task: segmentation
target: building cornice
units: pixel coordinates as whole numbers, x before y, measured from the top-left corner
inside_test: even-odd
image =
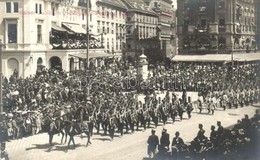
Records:
[[[117,7],[124,10],[128,10],[126,9],[128,8],[122,5],[119,5],[115,3],[104,1],[99,0],[95,3],[100,4],[98,3],[102,4],[114,7]]]

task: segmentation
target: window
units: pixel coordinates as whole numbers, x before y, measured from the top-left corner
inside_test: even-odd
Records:
[[[116,50],[118,50],[118,40],[116,43]]]
[[[40,4],[36,3],[35,6],[35,13],[38,14],[42,14],[42,4]]]
[[[109,11],[107,11],[107,18],[109,18]]]
[[[13,24],[13,22],[11,25],[11,23],[7,25],[8,29],[8,43],[17,43],[17,24]]]
[[[224,38],[219,38],[218,43],[219,47],[218,45],[219,49],[225,49],[226,47],[226,39]]]
[[[36,2],[35,7],[35,13],[38,13],[38,4]]]
[[[105,33],[105,27],[102,27],[102,32]]]
[[[52,3],[52,16],[55,16],[55,11],[56,7],[54,3]]]
[[[114,39],[112,37],[112,49],[114,49]]]
[[[111,23],[111,33],[114,34],[114,23]]]
[[[104,19],[105,14],[104,11],[105,13],[104,9],[105,10],[103,6],[102,9],[102,16]]]
[[[114,19],[114,12],[112,10],[111,15],[111,19]]]
[[[42,25],[37,25],[37,43],[42,43]]]
[[[82,20],[84,20],[84,15],[85,15],[84,11],[82,11]]]
[[[107,27],[107,34],[109,34],[109,27]]]
[[[42,14],[42,4],[39,4],[39,14]]]
[[[204,28],[205,28],[207,23],[206,19],[202,19],[201,22],[201,27]]]
[[[225,31],[225,19],[219,19],[219,31]]]
[[[129,21],[131,21],[131,17],[127,17],[127,21],[131,22]]]
[[[131,44],[129,44],[127,45],[128,49],[131,49]]]
[[[6,2],[6,13],[11,13],[11,2]]]
[[[111,48],[109,46],[109,38],[107,38],[107,49]]]
[[[18,13],[19,7],[18,6],[18,2],[14,2],[13,5],[14,3],[14,13]]]

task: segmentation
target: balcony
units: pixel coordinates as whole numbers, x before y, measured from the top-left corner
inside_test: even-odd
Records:
[[[199,26],[195,27],[194,31],[195,29],[195,33],[202,34],[208,33],[209,29],[208,27],[204,26]]]
[[[218,29],[220,33],[221,32],[225,32],[226,31],[226,27],[222,25],[219,25]]]

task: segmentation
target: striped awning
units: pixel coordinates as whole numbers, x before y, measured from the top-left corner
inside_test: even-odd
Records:
[[[51,27],[53,27],[51,28],[57,31],[63,32],[67,32],[68,31],[64,28],[59,26],[54,23],[53,22]]]
[[[62,26],[67,29],[76,33],[79,33],[86,34],[86,30],[81,26],[77,24],[66,23],[62,23]]]

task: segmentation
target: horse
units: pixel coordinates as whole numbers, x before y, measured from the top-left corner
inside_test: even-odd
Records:
[[[65,144],[67,140],[67,135],[64,131],[64,127],[63,122],[60,118],[56,119],[52,118],[51,117],[47,115],[43,120],[42,129],[43,132],[48,132],[49,136],[49,144],[50,148],[49,148],[50,150],[53,145],[52,143],[53,137],[56,134],[62,133],[61,144],[63,144],[64,135],[65,137]],[[51,128],[51,125],[54,120],[54,123],[56,127]]]
[[[88,123],[87,121],[83,121],[82,123],[78,121],[64,121],[64,126],[66,127],[64,127],[67,134],[69,135],[68,148],[70,148],[70,144],[72,141],[73,145],[73,148],[75,148],[75,144],[74,137],[76,135],[82,135],[80,134],[85,133],[87,136],[87,141],[86,146],[88,146],[88,144],[92,144],[90,140],[91,135],[90,135]]]

